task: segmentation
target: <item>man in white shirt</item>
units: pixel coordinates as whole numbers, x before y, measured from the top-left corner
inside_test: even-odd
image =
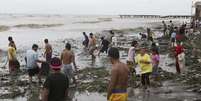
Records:
[[[28,69],[29,80],[31,84],[32,80],[32,77],[37,74],[38,75],[39,83],[41,83],[40,70],[37,64],[37,63],[41,63],[43,62],[38,59],[38,55],[37,51],[38,49],[38,45],[34,44],[33,43],[32,50],[28,50],[26,53],[26,58],[25,56],[27,71]]]
[[[134,59],[136,55],[136,48],[138,44],[138,42],[134,40],[135,41],[132,41],[130,49],[129,47],[128,55],[127,64],[129,68],[131,73],[133,74],[135,71],[134,65],[135,61],[135,59]]]

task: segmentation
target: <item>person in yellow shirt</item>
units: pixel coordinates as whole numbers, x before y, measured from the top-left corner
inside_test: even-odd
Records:
[[[16,57],[16,51],[14,42],[11,42],[10,44],[9,42],[8,53],[9,67],[9,71],[10,73],[14,71],[15,71],[16,67],[16,65],[15,61],[17,60]]]
[[[146,52],[146,48],[144,47],[142,47],[139,54],[137,55],[136,59],[136,63],[140,66],[141,70],[141,82],[145,90],[146,89],[147,89],[148,86],[150,86],[150,82],[149,77],[152,72],[152,66],[151,59],[150,55]]]

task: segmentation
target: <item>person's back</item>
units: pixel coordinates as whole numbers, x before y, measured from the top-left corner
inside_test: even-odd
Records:
[[[68,78],[63,74],[62,74],[60,70],[61,70],[62,64],[60,59],[56,57],[54,57],[50,62],[50,66],[52,69],[52,74],[49,75],[46,79],[43,85],[42,100],[43,101],[65,101],[68,94],[69,82]]]
[[[171,38],[176,38],[176,32],[174,32],[171,34]]]
[[[46,54],[51,54],[52,52],[52,47],[48,42],[45,46]]]
[[[62,57],[62,63],[65,64],[71,64],[72,62],[73,54],[70,50],[64,49],[62,53],[61,59]]]
[[[96,46],[96,38],[95,37],[91,37],[89,41],[89,45],[92,47]]]
[[[138,63],[141,69],[141,73],[143,74],[152,72],[152,64],[150,63],[146,63],[140,61],[144,61],[151,62],[151,58],[149,54],[144,54],[143,56],[140,54],[138,54],[136,58],[136,63]]]
[[[117,73],[117,78],[116,85],[114,85],[114,90],[117,89],[118,91],[118,89],[122,90],[123,89],[127,89],[128,85],[128,81],[129,69],[126,64],[120,62],[120,63],[115,65],[113,69],[116,69]]]
[[[36,52],[33,50],[29,50],[26,52],[26,56],[27,68],[31,68],[29,69],[36,67],[37,67],[36,60],[38,59],[38,55],[37,52]]]
[[[108,52],[108,57],[109,57],[112,64],[111,78],[108,88],[108,93],[107,97],[108,101],[127,101],[128,93],[127,95],[128,79],[129,73],[129,69],[126,64],[125,64],[121,62],[120,62],[119,58],[120,58],[119,50],[116,48],[111,47]]]
[[[108,40],[104,39],[103,39],[102,43],[103,47],[107,48],[109,45],[110,44]]]
[[[48,101],[64,101],[65,99],[66,88],[67,90],[68,88],[68,80],[64,74],[60,73],[54,73],[56,74],[51,74],[47,79],[45,83],[44,82],[44,87],[48,87],[49,89]]]
[[[8,58],[9,60],[13,60],[16,59],[16,51],[14,47],[10,46],[9,45],[8,52]]]

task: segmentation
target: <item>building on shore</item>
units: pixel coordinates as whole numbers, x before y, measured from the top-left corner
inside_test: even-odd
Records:
[[[201,20],[201,1],[195,1],[191,4],[193,5],[192,8],[192,16],[194,16],[194,19],[197,20]]]

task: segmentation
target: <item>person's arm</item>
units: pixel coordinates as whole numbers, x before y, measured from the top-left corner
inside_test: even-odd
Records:
[[[117,70],[116,69],[112,69],[111,76],[111,81],[109,83],[108,89],[107,93],[108,92],[107,99],[108,101],[112,93],[112,91],[114,88],[117,81]]]
[[[34,56],[35,59],[37,63],[43,63],[45,61],[39,60],[37,52]]]
[[[14,42],[14,47],[16,51],[17,49],[15,43]]]
[[[49,90],[47,88],[43,88],[42,95],[42,101],[48,101]]]
[[[77,66],[75,60],[75,55],[72,51],[72,61],[75,69],[77,72]]]

